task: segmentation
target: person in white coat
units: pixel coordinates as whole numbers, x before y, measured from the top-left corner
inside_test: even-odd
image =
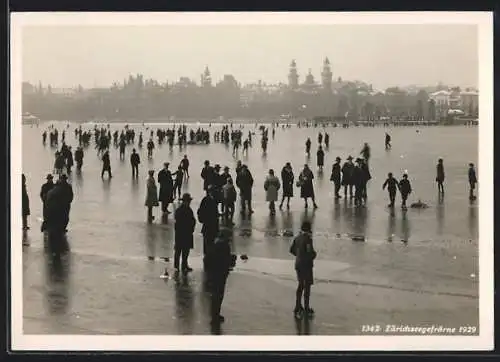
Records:
[[[275,214],[275,203],[278,199],[278,191],[281,185],[279,180],[274,174],[274,170],[270,169],[267,177],[264,183],[264,188],[266,192],[266,201],[269,202],[269,208],[272,216]]]

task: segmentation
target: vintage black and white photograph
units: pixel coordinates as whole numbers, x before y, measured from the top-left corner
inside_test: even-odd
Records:
[[[190,13],[43,13],[11,14],[11,101],[12,349],[101,350],[351,350],[488,349],[493,347],[493,125],[492,14],[472,13]]]

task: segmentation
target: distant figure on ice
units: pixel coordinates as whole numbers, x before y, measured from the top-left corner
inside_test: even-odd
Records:
[[[320,146],[323,140],[323,134],[320,132],[319,131],[318,138],[318,143]]]
[[[362,155],[367,166],[369,165],[369,159],[371,155],[371,150],[369,145],[367,144],[369,143],[364,143],[364,144],[363,148],[360,153]]]
[[[266,135],[264,134],[262,137],[261,143],[261,147],[264,154],[265,153],[267,152],[267,148],[268,140]]]
[[[102,158],[103,166],[102,164],[101,178],[105,177],[104,176],[104,173],[107,172],[110,180],[112,177],[111,167],[110,160],[109,152],[110,151],[106,150],[103,155]]]
[[[319,171],[321,171],[323,170],[324,162],[324,157],[325,155],[321,145],[320,145],[317,152],[317,165],[319,169]]]
[[[181,266],[183,274],[193,270],[188,264],[188,258],[190,251],[194,246],[193,238],[196,222],[193,211],[190,206],[192,199],[191,195],[188,193],[184,193],[181,198],[182,202],[180,206],[175,211],[174,217],[175,219],[175,230],[174,253],[174,267],[176,272],[179,272],[179,260],[182,254],[182,261]]]
[[[26,178],[24,174],[22,174],[22,226],[23,230],[29,230],[27,219],[30,214],[30,210],[29,197],[27,191],[26,182]]]
[[[314,176],[312,172],[309,168],[307,164],[305,164],[303,169],[298,178],[297,184],[301,189],[301,196],[304,200],[304,208],[308,208],[307,198],[311,198],[313,203],[313,209],[317,209],[318,207],[315,201],[315,197],[313,183]]]
[[[143,141],[143,137],[142,132],[140,132],[138,142],[138,147],[141,148],[142,148]]]
[[[180,164],[182,168],[184,175],[185,178],[189,178],[189,161],[186,154],[183,158],[180,163]]]
[[[386,187],[387,186],[389,194],[390,203],[387,207],[394,207],[395,199],[397,190],[399,189],[399,185],[398,180],[394,178],[392,173],[388,173],[388,177],[385,181],[382,187],[384,191]]]
[[[138,169],[140,162],[140,157],[135,148],[132,151],[130,158],[130,161],[132,169],[132,177],[138,178]]]
[[[332,168],[332,172],[330,178],[330,182],[331,180],[334,184],[334,188],[335,198],[336,199],[342,198],[341,197],[339,193],[341,186],[341,164],[340,166],[341,159],[340,157],[336,157],[336,161],[333,165]]]
[[[224,209],[224,219],[227,225],[233,225],[233,220],[235,209],[235,204],[237,197],[237,193],[233,181],[231,177],[226,179],[226,183],[223,187]]]
[[[177,193],[178,200],[181,201],[181,192],[184,174],[184,172],[181,165],[179,165],[177,171],[171,174],[173,175],[171,176],[175,176],[173,190],[173,199],[175,199]]]
[[[84,153],[82,147],[77,147],[77,148],[74,153],[74,158],[76,162],[77,170],[77,171],[81,171],[83,164]]]
[[[282,209],[283,203],[286,197],[287,201],[287,209],[290,209],[290,200],[293,195],[294,179],[294,175],[292,167],[290,163],[291,162],[287,162],[283,168],[281,172],[281,181],[283,186],[282,190],[282,199],[279,208]]]
[[[55,154],[54,173],[58,175],[61,175],[65,166],[65,159],[63,154],[61,153],[63,152],[56,152]]]
[[[151,159],[153,156],[153,150],[155,147],[154,143],[152,139],[150,139],[147,144],[147,151],[148,159]]]
[[[438,163],[436,167],[436,181],[438,185],[438,192],[442,194],[444,194],[444,188],[443,184],[445,177],[444,167],[443,160],[442,158],[439,158]]]
[[[73,171],[71,170],[74,164],[72,149],[70,145],[67,149],[66,153],[65,151],[66,161],[66,165],[67,173],[68,175]]]
[[[403,210],[407,210],[406,202],[409,194],[411,194],[412,190],[410,182],[408,179],[408,175],[409,174],[405,173],[399,183],[399,189],[401,194],[402,200],[402,204],[401,206]]]
[[[386,131],[385,136],[385,149],[387,150],[391,149],[392,145],[391,147],[391,137]]]
[[[470,200],[474,200],[477,198],[474,194],[475,187],[477,183],[477,178],[475,169],[473,163],[469,163],[468,175],[469,187],[469,198]]]
[[[273,169],[270,169],[268,175],[265,180],[264,185],[264,189],[266,192],[266,201],[269,202],[269,207],[271,215],[275,215],[276,210],[275,209],[275,203],[278,199],[278,191],[281,187],[279,179],[275,175]]]
[[[147,186],[145,204],[147,208],[147,222],[151,224],[154,219],[153,212],[153,207],[159,206],[158,193],[156,183],[154,177],[154,170],[149,170],[148,173]]]
[[[120,160],[124,160],[125,158],[125,154],[126,142],[124,137],[121,137],[119,143],[119,154]]]
[[[329,134],[325,132],[324,140],[325,144],[325,148],[328,149],[329,147]]]
[[[310,295],[311,287],[314,283],[313,276],[313,264],[317,254],[313,247],[312,232],[312,224],[308,221],[304,221],[301,226],[301,231],[294,239],[290,248],[290,253],[295,256],[295,268],[298,284],[296,292],[296,302],[294,310],[294,316],[298,319],[302,318],[304,312],[308,318],[314,315],[314,311],[310,306]],[[304,294],[304,306],[302,306],[302,297]]]
[[[306,141],[305,145],[306,147],[306,153],[309,158],[310,155],[311,141],[309,137]]]

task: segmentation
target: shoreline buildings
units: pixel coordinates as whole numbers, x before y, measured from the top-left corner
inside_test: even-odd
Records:
[[[450,111],[473,117],[478,115],[478,91],[474,89],[462,89],[442,85],[422,87],[412,86],[404,88],[392,87],[382,90],[373,89],[372,85],[360,81],[346,80],[335,74],[329,58],[325,56],[317,81],[311,69],[302,74],[296,61],[292,60],[288,66],[287,83],[268,83],[262,80],[241,85],[232,74],[226,74],[216,82],[207,65],[200,75],[199,83],[188,77],[180,77],[178,81],[161,83],[152,79],[145,79],[142,75],[130,76],[121,83],[115,83],[107,88],[84,89],[80,86],[62,89],[50,86],[36,85],[24,82],[22,88],[23,110],[44,119],[133,118],[145,119],[163,117],[196,117],[211,118],[228,117],[252,118],[273,117],[285,114],[295,117],[303,118],[319,116],[352,119],[379,119],[383,117],[401,117],[434,120],[446,117]]]

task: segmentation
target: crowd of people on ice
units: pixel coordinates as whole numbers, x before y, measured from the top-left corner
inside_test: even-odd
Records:
[[[230,173],[230,169],[206,160],[200,173],[205,193],[195,214],[191,207],[192,196],[181,192],[183,183],[190,177],[189,169],[190,165],[187,153],[172,172],[170,163],[166,162],[155,178],[155,170],[148,170],[145,204],[147,211],[146,219],[149,224],[155,220],[154,208],[161,206],[162,217],[174,212],[175,226],[174,249],[174,266],[176,273],[193,271],[188,262],[189,252],[193,247],[193,236],[197,222],[202,223],[204,268],[208,276],[212,297],[212,317],[215,324],[224,320],[220,312],[226,281],[230,270],[235,266],[236,256],[230,253],[230,237],[238,196],[240,203],[240,212],[244,217],[253,214],[252,197],[255,181],[249,166],[238,160],[234,175]],[[78,145],[74,152],[66,143],[65,129],[61,133],[59,150],[59,130],[52,126],[48,128],[50,146],[57,148],[53,172],[47,175],[45,183],[41,187],[40,196],[43,207],[43,221],[41,227],[56,250],[68,228],[70,210],[73,199],[73,190],[68,178],[76,161],[76,172],[81,172],[84,158],[84,148],[88,148],[93,133],[95,146],[102,163],[101,177],[112,177],[110,153],[111,145],[119,149],[120,159],[124,159],[126,147],[134,145],[130,155],[130,162],[133,178],[139,178],[140,157],[135,147],[135,131],[127,126],[121,132],[117,130],[112,133],[109,127],[96,127],[92,130],[82,130],[81,126],[74,130]],[[294,196],[294,187],[298,188],[306,209],[310,198],[314,209],[318,209],[314,189],[314,173],[306,163],[296,175],[290,162],[286,162],[279,174],[271,168],[262,183],[271,215],[276,214],[276,203],[281,210],[286,200],[286,208],[290,209],[290,201]],[[371,178],[369,163],[371,155],[370,147],[366,142],[356,160],[350,154],[343,163],[341,157],[336,157],[331,170],[330,180],[334,185],[334,197],[339,200],[342,187],[344,197],[354,198],[355,207],[363,207],[367,201],[367,185]],[[312,224],[306,220],[302,224],[300,233],[293,240],[290,251],[295,257],[295,267],[298,281],[296,306],[293,313],[298,318],[315,314],[309,304],[310,290],[313,280],[313,261],[316,256],[312,239]],[[188,131],[186,125],[164,129],[157,128],[156,133],[157,144],[161,145],[165,140],[170,145],[210,144],[210,131],[199,128]],[[233,155],[242,146],[245,153],[252,145],[252,139],[256,132],[249,131],[246,136],[240,128],[234,129],[231,123],[214,132],[213,141],[233,145]],[[389,192],[389,207],[394,207],[397,190],[401,195],[401,207],[406,210],[408,197],[412,192],[412,186],[406,172],[399,181],[390,172],[381,187]],[[320,171],[324,168],[325,154],[323,146],[328,149],[331,143],[327,131],[318,133],[317,166]],[[28,230],[29,198],[26,186],[26,176],[22,174],[22,195],[23,229]],[[444,194],[445,171],[443,159],[439,158],[436,167],[436,181],[439,193]],[[475,199],[474,191],[477,183],[476,171],[472,162],[468,168],[469,196],[471,200]],[[269,127],[262,126],[257,129],[261,134],[261,150],[266,153],[269,140]],[[147,144],[148,158],[153,158],[155,130],[149,129],[149,140]],[[310,157],[312,141],[308,137],[305,143],[306,155]],[[385,133],[385,150],[391,149],[391,136]],[[138,136],[137,148],[143,148],[143,131]],[[272,124],[271,134],[272,140],[280,124]],[[46,145],[47,131],[42,133],[42,141]],[[423,206],[420,200],[414,207]],[[53,174],[58,175],[58,179],[55,183]],[[174,203],[173,212],[168,208]],[[304,306],[300,303],[304,296]],[[282,128],[291,126],[282,124]]]

